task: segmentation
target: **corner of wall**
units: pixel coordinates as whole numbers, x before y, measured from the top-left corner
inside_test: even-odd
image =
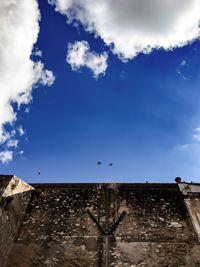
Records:
[[[3,267],[6,265],[7,258],[9,254],[14,241],[17,236],[18,231],[22,220],[29,202],[31,197],[31,194],[34,188],[15,176],[11,176],[4,179],[9,179],[6,188],[4,188],[2,193],[0,197],[0,266]]]

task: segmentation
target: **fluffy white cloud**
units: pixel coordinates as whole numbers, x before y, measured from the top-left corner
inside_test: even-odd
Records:
[[[50,86],[54,83],[55,78],[52,72],[53,71],[45,70],[44,68],[44,64],[39,61],[34,64],[34,70],[35,80],[39,83],[45,86],[45,85]]]
[[[163,48],[167,50],[176,47],[181,47],[194,40],[200,36],[199,22],[200,20],[200,0],[125,0],[100,0],[49,0],[49,4],[56,5],[56,10],[67,16],[68,23],[81,23],[88,32],[93,32],[96,36],[100,36],[106,44],[112,48],[112,51],[124,60],[130,59],[134,57],[140,52],[147,53],[151,52],[155,48]]]
[[[17,104],[19,109],[21,104],[28,104],[31,99],[32,88],[38,83],[49,86],[53,83],[54,77],[52,72],[44,69],[44,64],[40,62],[34,62],[31,58],[33,47],[37,40],[39,31],[39,22],[40,16],[37,0],[1,0],[0,3],[0,77],[0,144],[4,143],[10,139],[12,134],[11,134],[5,130],[5,125],[8,124],[13,125],[17,118],[17,114],[13,109],[12,103]],[[5,162],[12,159],[12,151],[3,151],[1,155],[0,161]]]
[[[13,156],[13,152],[11,151],[5,150],[7,151],[4,151],[0,152],[0,161],[4,164],[9,162],[12,161]]]
[[[86,67],[90,69],[93,73],[94,77],[97,78],[100,74],[104,75],[107,68],[107,53],[103,53],[99,55],[96,53],[90,50],[90,48],[88,42],[84,41],[76,41],[78,42],[68,44],[68,51],[67,55],[66,60],[71,66],[73,70],[78,70],[82,67]]]

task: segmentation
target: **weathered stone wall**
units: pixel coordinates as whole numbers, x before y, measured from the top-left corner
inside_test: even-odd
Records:
[[[16,237],[27,206],[31,196],[31,192],[33,188],[16,177],[14,176],[0,176],[0,265],[1,267],[5,266],[9,252],[10,252],[12,245]]]
[[[110,266],[135,267],[143,266],[154,267],[174,267],[182,266],[195,267],[200,266],[200,246],[192,224],[187,212],[183,196],[176,184],[127,184],[121,185],[114,184],[100,185],[90,184],[58,185],[35,185],[36,190],[33,195],[16,241],[9,256],[7,267],[51,266],[72,267],[106,267]],[[120,216],[121,220],[115,225]]]
[[[200,185],[198,184],[178,183],[179,187],[184,196],[184,200],[187,208],[193,225],[198,237],[198,238],[200,242]]]
[[[172,187],[165,186],[161,187],[154,187],[150,185],[149,187],[145,186],[140,188],[136,186],[135,190],[122,190],[119,194],[129,210],[129,214],[125,218],[120,226],[116,231],[117,244],[116,245],[116,256],[115,266],[174,266],[199,266],[200,262],[200,259],[196,251],[200,252],[200,248],[194,231],[192,228],[184,203],[184,199],[176,186]]]

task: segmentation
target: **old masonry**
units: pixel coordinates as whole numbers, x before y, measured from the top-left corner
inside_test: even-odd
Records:
[[[15,267],[51,267],[55,266],[64,267],[170,267],[195,267],[200,266],[200,184],[181,182],[181,179],[176,179],[177,183],[165,184],[82,184],[27,184],[15,176],[0,175],[0,267]]]

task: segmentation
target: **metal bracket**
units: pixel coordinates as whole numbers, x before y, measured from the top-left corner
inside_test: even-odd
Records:
[[[103,235],[112,235],[114,231],[118,225],[122,220],[126,213],[126,211],[123,211],[119,217],[110,229],[105,228],[107,229],[105,229],[103,228],[95,217],[88,208],[87,210],[87,214],[88,213],[90,217],[97,226],[99,230],[100,230]]]

